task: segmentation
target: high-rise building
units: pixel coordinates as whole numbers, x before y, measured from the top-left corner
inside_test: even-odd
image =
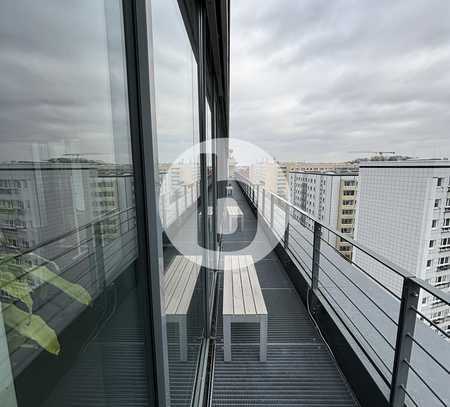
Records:
[[[354,239],[387,258],[410,273],[445,291],[449,292],[450,276],[450,162],[445,160],[411,160],[405,161],[364,162],[360,164],[357,220]],[[354,261],[381,282],[397,293],[401,293],[402,279],[357,249],[354,256]],[[450,320],[449,308],[422,291],[419,303],[420,309],[443,329],[448,329]]]
[[[287,163],[282,163],[275,161],[265,161],[257,163],[251,165],[249,171],[249,178],[252,182],[263,186],[266,190],[274,193],[284,198],[288,198],[288,182]]]
[[[291,202],[318,220],[329,225],[342,233],[351,237],[353,236],[356,207],[358,182],[358,173],[347,173],[343,174],[338,172],[321,173],[305,172],[289,172],[289,183]],[[343,239],[337,237],[333,234],[326,231],[321,232],[328,237],[328,241],[332,244],[347,258],[351,258],[352,254],[352,246]],[[299,214],[294,214],[297,218],[307,224],[311,227],[310,221],[306,220]]]

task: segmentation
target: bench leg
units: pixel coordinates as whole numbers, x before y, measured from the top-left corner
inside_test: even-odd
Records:
[[[187,361],[187,326],[186,315],[179,320],[179,340],[180,356],[180,360],[183,361]]]
[[[267,330],[268,326],[267,319],[267,315],[262,315],[260,319],[260,361],[262,362],[266,362],[267,358],[267,338],[268,334]]]
[[[226,362],[230,362],[231,360],[231,318],[226,316],[223,316],[223,326],[224,348],[224,361]]]

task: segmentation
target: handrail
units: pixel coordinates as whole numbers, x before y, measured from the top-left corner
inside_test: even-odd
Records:
[[[419,311],[419,295],[421,289],[432,295],[436,303],[450,305],[450,294],[439,289],[403,269],[352,238],[336,230],[275,193],[267,190],[261,185],[255,184],[239,174],[236,179],[248,200],[262,216],[271,231],[282,244],[287,253],[302,264],[304,262],[297,259],[298,251],[289,244],[291,238],[307,254],[311,262],[310,275],[306,273],[309,280],[309,288],[332,308],[348,333],[355,339],[359,347],[367,357],[369,362],[389,389],[389,406],[394,407],[403,407],[407,397],[414,405],[418,405],[407,389],[409,370],[417,376],[418,372],[411,362],[414,343],[441,369],[448,374],[448,368],[441,362],[436,363],[436,358],[419,339],[420,335],[415,335],[416,321],[420,317],[445,338],[449,339],[450,335],[439,326],[439,322],[432,320]],[[397,322],[359,287],[335,264],[325,254],[325,250],[320,247],[321,240],[328,245],[327,250],[333,250],[342,256],[338,249],[332,245],[322,233],[322,228],[361,251],[402,279],[402,289],[401,296],[397,295],[353,261],[346,259],[354,268],[361,271],[373,281],[379,285],[383,293],[391,293],[400,304]],[[370,320],[344,290],[320,264],[320,257],[323,257],[354,286],[386,317],[394,324],[395,346],[391,344],[378,325]],[[362,315],[363,323],[378,333],[384,340],[393,354],[392,370],[378,354],[376,350],[332,294],[318,278],[322,273],[333,284],[348,304],[352,305]],[[443,404],[443,399],[430,383],[425,382],[419,373],[419,378],[434,398]],[[294,237],[293,232],[297,233],[311,245],[312,257]],[[349,327],[342,319],[340,313],[346,316],[365,342],[358,340],[352,332],[353,328]],[[308,239],[294,227],[298,222],[310,231],[312,239]],[[386,377],[380,369],[380,362],[387,370],[392,378]],[[376,362],[369,354],[366,345],[381,361]],[[300,219],[295,216],[295,221],[290,221],[291,211],[299,213]],[[284,233],[279,230],[279,225],[284,225]],[[280,210],[284,215],[284,220],[280,220]],[[267,215],[267,205],[270,209]],[[334,301],[336,308],[330,301]]]
[[[66,238],[78,232],[89,228],[96,224],[100,223],[112,217],[120,215],[131,210],[135,209],[135,206],[131,206],[129,207],[118,211],[117,208],[113,209],[85,224],[76,228],[73,228],[68,231],[61,234],[57,236],[42,242],[36,246],[22,251],[12,256],[7,257],[0,261],[0,265],[10,261],[21,257],[32,252]]]
[[[347,235],[343,234],[329,225],[321,221],[316,218],[272,191],[269,191],[262,187],[265,192],[271,194],[278,200],[282,202],[301,214],[305,216],[310,220],[318,224],[323,228],[343,239],[387,268],[405,279],[407,278],[412,279],[423,289],[448,305],[450,305],[450,294],[436,288],[425,281],[415,276],[404,269],[398,266],[388,259],[362,244]],[[252,187],[258,185],[253,183],[243,176],[240,175],[237,178],[241,180]]]

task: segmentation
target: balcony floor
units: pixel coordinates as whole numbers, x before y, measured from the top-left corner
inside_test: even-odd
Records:
[[[219,313],[217,323],[217,336],[214,368],[212,402],[212,406],[261,406],[266,405],[301,406],[358,406],[349,387],[339,371],[326,346],[317,331],[306,309],[274,252],[272,252],[256,264],[256,270],[268,311],[268,347],[267,362],[259,362],[259,330],[257,324],[232,324],[232,362],[224,363],[223,358],[222,310],[222,289],[219,290]],[[246,247],[253,235],[256,228],[256,218],[236,183],[233,187],[233,197],[237,202],[244,214],[243,229],[231,235],[225,235],[223,241],[223,254],[233,249]],[[261,239],[261,245],[268,245],[268,240]]]

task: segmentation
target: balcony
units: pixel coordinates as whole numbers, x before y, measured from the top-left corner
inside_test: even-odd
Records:
[[[265,365],[257,360],[257,327],[239,326],[232,331],[233,362],[224,363],[223,359],[221,303],[219,298],[217,340],[215,345],[212,405],[271,405],[275,399],[287,405],[357,405],[355,399],[362,405],[427,406],[447,406],[450,399],[450,392],[447,385],[450,363],[448,334],[444,328],[434,322],[418,304],[419,295],[422,290],[433,297],[436,303],[446,306],[450,304],[450,295],[403,271],[386,259],[320,222],[282,198],[240,178],[239,183],[244,195],[238,195],[238,203],[245,215],[244,230],[224,239],[223,250],[246,246],[257,219],[262,220],[265,227],[266,244],[276,242],[276,248],[265,259],[255,264],[269,313],[269,332],[268,361]],[[394,289],[339,252],[334,243],[340,238],[378,264],[402,289]],[[300,218],[307,218],[310,222],[299,223]]]
[[[224,362],[222,319],[222,278],[220,279],[219,288],[216,341],[213,358],[214,362],[211,401],[211,406],[250,405],[302,405],[357,406],[356,398],[342,374],[310,316],[305,305],[276,253],[272,251],[255,265],[268,313],[268,343],[267,362],[263,363],[259,361],[259,331],[257,323],[242,323],[232,325],[232,362]],[[237,185],[233,185],[233,195],[244,215],[242,230],[230,235],[224,235],[222,257],[232,250],[245,249],[255,235],[257,220],[245,197]],[[258,246],[262,247],[271,245],[269,236],[256,242]]]

